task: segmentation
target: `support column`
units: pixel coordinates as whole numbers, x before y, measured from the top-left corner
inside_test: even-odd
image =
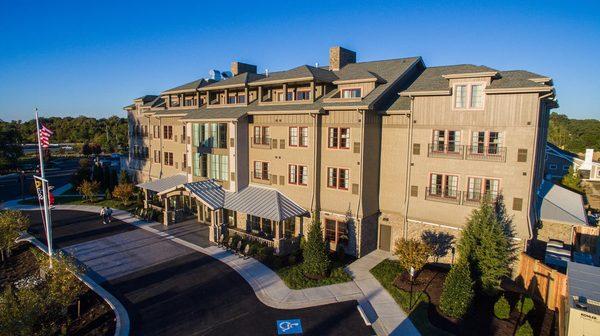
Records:
[[[211,222],[209,228],[209,239],[212,243],[213,242],[217,241],[218,229],[217,225],[218,221],[217,214],[218,210],[216,210],[211,212]]]
[[[147,209],[148,207],[148,193],[147,189],[144,189],[144,208]]]
[[[287,101],[287,91],[288,89],[287,84],[284,83],[283,86],[283,101]]]
[[[197,221],[200,222],[201,220],[201,213],[202,209],[201,209],[199,201],[197,199],[195,200],[196,204],[197,216]]]
[[[163,219],[163,225],[168,226],[169,222],[169,210],[168,201],[168,197],[165,197],[164,200]]]

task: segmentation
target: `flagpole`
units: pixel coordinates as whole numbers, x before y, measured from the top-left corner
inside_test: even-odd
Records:
[[[51,223],[51,216],[48,201],[48,183],[45,177],[43,154],[42,146],[40,136],[40,127],[38,114],[38,110],[39,109],[35,108],[36,125],[37,129],[38,146],[40,163],[40,172],[42,180],[43,195],[44,211],[44,216],[46,220],[46,229],[47,243],[49,259],[49,265],[52,269],[52,257],[53,251],[52,246]]]

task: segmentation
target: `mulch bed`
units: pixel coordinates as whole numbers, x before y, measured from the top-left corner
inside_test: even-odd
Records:
[[[104,300],[91,290],[87,289],[80,299],[81,316],[77,318],[77,306],[73,305],[68,312],[72,322],[67,330],[67,335],[91,335],[95,336],[106,335],[113,335],[116,327],[115,320],[115,315],[112,309]],[[33,274],[39,270],[36,259],[31,251],[32,245],[27,243],[21,243],[12,251],[12,255],[3,263],[0,263],[0,291],[7,285]]]
[[[475,299],[467,315],[461,320],[446,317],[438,308],[445,278],[448,270],[442,267],[431,265],[427,265],[416,277],[412,287],[413,292],[423,291],[429,298],[428,317],[431,324],[438,328],[457,335],[500,335],[513,336],[519,324],[525,317],[520,315],[517,309],[513,309],[508,320],[501,320],[494,317],[493,309],[496,299],[481,295]],[[555,335],[557,319],[554,312],[547,309],[543,303],[535,302],[535,308],[528,317],[534,331],[535,335]],[[502,287],[509,303],[514,307],[523,292],[513,281],[505,281]],[[404,273],[395,278],[394,285],[402,290],[410,291],[411,287],[408,274]]]

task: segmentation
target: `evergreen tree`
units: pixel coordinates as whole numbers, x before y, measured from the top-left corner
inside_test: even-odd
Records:
[[[452,267],[445,280],[443,290],[440,299],[440,308],[445,315],[455,318],[461,318],[468,310],[474,295],[473,287],[473,283],[468,265],[466,262],[460,262]]]
[[[321,226],[320,220],[316,218],[316,214],[313,214],[313,220],[308,232],[306,242],[304,245],[303,256],[304,260],[303,269],[304,274],[310,276],[318,276],[322,277],[326,276],[329,269],[330,263],[326,250],[326,244],[323,238],[323,232]]]
[[[468,219],[467,224],[458,243],[458,249],[461,260],[468,263],[477,285],[487,294],[492,294],[498,286],[502,277],[510,275],[510,266],[514,258],[514,250],[506,223],[509,219],[506,218],[505,213],[500,215],[504,218],[500,220],[497,210],[498,206],[490,204],[489,197],[484,197],[480,206],[472,212]],[[503,202],[500,196],[497,202]]]
[[[561,180],[561,184],[569,189],[581,192],[583,191],[581,184],[582,181],[580,176],[578,172],[575,172],[573,166],[571,165],[566,175],[565,174]]]

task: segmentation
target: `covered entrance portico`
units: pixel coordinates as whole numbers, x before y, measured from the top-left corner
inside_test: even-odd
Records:
[[[137,186],[144,190],[144,208],[154,210],[162,213],[162,221],[163,225],[167,225],[183,221],[194,216],[197,212],[197,208],[196,204],[191,197],[188,192],[180,188],[184,184],[187,182],[187,176],[183,174],[179,174],[168,177],[139,184]]]
[[[220,236],[238,235],[247,240],[257,241],[274,248],[276,254],[288,254],[299,248],[300,238],[302,230],[303,218],[307,215],[307,211],[276,190],[267,188],[249,186],[237,192],[226,192],[215,180],[207,180],[198,182],[187,183],[183,186],[190,194],[194,198],[199,202],[198,209],[205,208],[207,216],[210,220],[210,229],[209,237],[211,241],[217,241]],[[199,221],[203,211],[198,211]]]

